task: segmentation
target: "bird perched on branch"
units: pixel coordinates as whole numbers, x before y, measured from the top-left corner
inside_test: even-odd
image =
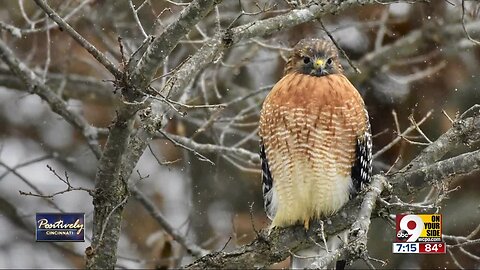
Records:
[[[372,148],[369,119],[363,100],[359,93],[344,75],[338,57],[338,51],[332,42],[321,39],[303,39],[295,46],[285,68],[284,77],[275,85],[266,98],[261,111],[259,133],[261,140],[262,177],[264,202],[267,215],[272,221],[272,227],[285,227],[302,222],[307,230],[311,220],[319,220],[335,213],[362,188],[363,184],[369,182],[371,176]],[[298,268],[311,267],[312,259],[306,263],[295,263],[295,257],[291,267]]]

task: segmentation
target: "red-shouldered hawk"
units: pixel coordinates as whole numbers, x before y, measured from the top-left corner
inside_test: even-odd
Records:
[[[310,220],[325,217],[333,214],[361,189],[363,183],[369,182],[371,174],[372,146],[368,115],[362,98],[356,89],[342,73],[342,68],[339,62],[337,49],[331,42],[321,39],[303,39],[295,46],[285,68],[285,75],[273,88],[264,101],[260,119],[260,126],[263,191],[266,213],[272,220],[272,227],[283,227],[302,222],[308,230]]]

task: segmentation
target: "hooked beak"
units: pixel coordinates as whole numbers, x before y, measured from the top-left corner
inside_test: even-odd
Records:
[[[314,63],[313,64],[314,69],[319,70],[323,70],[325,67],[325,61],[322,59],[315,59]]]

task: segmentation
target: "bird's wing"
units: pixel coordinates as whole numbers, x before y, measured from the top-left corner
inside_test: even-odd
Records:
[[[262,166],[262,188],[264,201],[264,205],[268,218],[273,219],[276,211],[273,201],[274,192],[273,191],[273,179],[269,167],[264,144],[261,141],[260,146],[260,155]]]
[[[357,137],[356,146],[356,151],[355,161],[352,167],[351,173],[353,184],[353,188],[351,196],[354,196],[363,188],[364,184],[369,183],[372,173],[372,137],[370,131],[370,126],[367,121],[368,127],[365,132],[362,136]]]

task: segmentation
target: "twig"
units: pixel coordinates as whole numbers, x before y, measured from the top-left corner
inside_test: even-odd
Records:
[[[204,104],[194,105],[184,104],[180,102],[175,101],[167,98],[166,101],[179,106],[189,109],[199,109],[203,108],[220,109],[224,108],[228,105],[224,103],[220,104]]]
[[[480,239],[476,239],[474,240],[467,240],[464,242],[451,245],[448,246],[452,247],[462,247],[474,245],[479,245],[480,243]]]
[[[397,136],[397,137],[388,144],[378,151],[373,155],[373,159],[375,159],[377,158],[388,150],[390,149],[401,140],[406,138],[404,137],[407,135],[414,130],[415,130],[415,126],[409,126],[405,131],[398,135]],[[419,125],[419,126],[429,118],[433,112],[433,110],[431,110],[419,121],[418,121],[417,125]]]
[[[18,1],[19,5],[20,11],[22,15],[22,16],[27,23],[33,28],[35,27],[36,22],[32,21],[28,16],[25,11],[24,4],[24,0],[20,0]]]
[[[258,39],[253,38],[250,40],[257,44],[265,48],[273,50],[278,50],[290,52],[293,50],[292,48],[279,45],[273,45],[267,44],[262,41],[261,41]]]
[[[65,172],[65,178],[64,178],[57,174],[57,173],[51,166],[47,165],[47,167],[59,180],[67,185],[67,187],[65,190],[53,193],[54,194],[45,195],[37,192],[37,194],[31,192],[27,192],[19,191],[21,195],[25,195],[37,197],[48,198],[52,198],[58,195],[66,193],[72,191],[84,191],[88,193],[93,196],[94,193],[93,190],[80,187],[73,187],[70,183],[68,175],[66,171]]]
[[[156,154],[154,152],[150,144],[149,143],[148,148],[149,150],[152,155],[157,162],[158,164],[163,166],[173,164],[181,160],[182,159],[178,159],[171,161],[160,161]]]
[[[369,269],[376,269],[374,265],[371,263],[370,258],[368,255],[363,255],[365,256],[361,256],[361,258],[365,263]]]
[[[453,125],[454,121],[450,116],[449,116],[445,110],[442,110],[442,113]]]
[[[464,268],[458,261],[453,253],[448,249],[447,248],[447,252],[450,256],[452,260],[456,267],[458,267],[458,269],[464,269]]]
[[[378,263],[382,265],[380,266],[386,266],[387,264],[387,262],[379,259],[368,256],[369,261],[370,260]]]
[[[261,169],[258,169],[257,166],[253,168],[247,167],[244,166],[235,161],[234,159],[228,156],[223,156],[224,159],[240,171],[257,174],[257,175],[261,173]]]
[[[178,136],[177,139],[175,139],[171,138],[172,135],[167,135],[164,131],[160,130],[157,131],[165,138],[171,142],[176,146],[182,148],[191,152],[196,156],[197,156],[199,160],[207,162],[211,164],[211,165],[215,165],[215,163],[203,155],[201,154],[193,148],[189,147],[178,141]]]
[[[30,28],[26,29],[21,29],[3,22],[0,22],[0,28],[5,30],[7,31],[15,37],[20,38],[24,35],[35,33],[37,33],[50,30],[57,27],[58,25],[54,23],[48,24],[48,22],[43,26],[38,28],[34,28],[34,25],[30,25]],[[84,0],[66,15],[63,19],[67,21],[87,4],[93,1],[91,0]],[[34,22],[35,24],[38,22]]]
[[[14,169],[10,167],[6,164],[1,161],[0,162],[0,166],[4,167],[9,172],[10,172],[16,176],[29,187],[36,192],[36,194],[42,195],[45,196],[43,192],[34,185],[27,179],[20,174]],[[56,204],[50,200],[46,200],[46,202],[61,212],[63,212],[63,210]],[[45,199],[47,198],[45,197],[41,197]],[[6,176],[5,173],[4,176]]]
[[[409,75],[401,76],[397,75],[391,76],[392,79],[399,82],[403,84],[409,84],[413,82],[427,78],[435,74],[439,71],[447,66],[447,62],[445,61],[441,61],[441,62],[435,65],[413,73]]]
[[[475,104],[464,112],[457,118],[460,119],[465,119],[468,114],[473,112],[473,115],[476,116],[480,115],[480,104]]]
[[[385,208],[388,212],[389,213],[413,212],[414,213],[430,213],[437,210],[439,206],[431,205],[433,204],[427,205],[424,203],[417,203],[413,204],[404,202],[399,200],[396,202],[388,202],[384,199],[379,197],[379,201],[383,208]]]
[[[176,1],[169,0],[165,0],[169,3],[177,6],[187,6],[188,4],[188,3],[174,2]]]
[[[385,128],[385,129],[373,135],[372,134],[372,138],[375,138],[387,133],[388,133],[389,129],[390,130],[389,128]]]
[[[229,237],[229,238],[222,248],[221,251],[224,251],[225,250],[227,246],[230,242],[232,240],[232,236]]]
[[[138,9],[135,9],[134,5],[132,0],[129,0],[129,5],[132,12],[132,14],[140,30],[144,37],[144,38],[148,38],[148,36],[143,27],[138,16]],[[139,8],[140,9],[146,2],[147,1],[144,1]]]
[[[377,49],[381,48],[385,35],[385,34],[387,31],[387,22],[390,12],[389,8],[388,7],[384,9],[381,15],[379,28],[377,32],[377,37],[376,35],[374,50],[379,50]]]
[[[323,29],[326,33],[330,39],[346,59],[349,64],[354,70],[356,73],[360,74],[361,72],[359,68],[352,62],[346,53],[341,46],[340,46],[332,35],[326,28],[323,23],[321,19],[319,18],[318,20]]]
[[[20,38],[22,36],[21,29],[16,27],[12,25],[10,25],[4,22],[0,21],[0,29],[6,30],[8,32],[12,35],[17,38]]]
[[[254,12],[248,12],[244,10],[241,0],[239,0],[238,3],[240,7],[240,14],[237,15],[232,21],[227,28],[227,29],[231,29],[240,18],[244,16],[255,16],[269,11],[270,10],[271,10],[277,5],[275,4],[272,5],[274,6],[268,7],[266,3],[264,8],[260,7],[258,3],[256,2],[255,1],[255,5],[258,9],[258,11]]]
[[[401,158],[400,152],[397,156],[397,157],[393,163],[390,167],[385,174],[385,175],[389,175],[391,171],[395,166]]]
[[[324,245],[325,250],[328,252],[328,247],[325,235],[324,226],[323,220],[319,222],[320,228],[320,235]]]
[[[9,169],[13,170],[16,170],[26,166],[32,165],[32,164],[46,160],[54,158],[55,155],[47,155],[39,157],[19,164],[14,166]],[[10,170],[7,170],[7,171],[0,175],[0,181],[8,174],[10,173]],[[1,153],[1,149],[0,151]]]
[[[420,128],[418,124],[413,117],[413,115],[410,115],[408,118],[410,122],[415,128],[417,131],[418,132],[424,137],[422,138],[425,138],[430,145],[432,142],[425,134]]]
[[[119,79],[122,77],[122,72],[116,68],[114,64],[102,53],[94,46],[84,38],[63,19],[43,0],[34,0],[37,5],[42,9],[43,9],[48,16],[59,25],[60,28],[65,30],[76,42],[84,48],[100,63],[116,78]]]
[[[472,38],[468,32],[466,28],[465,21],[465,0],[462,0],[461,4],[462,10],[462,24],[463,30],[468,39],[476,45],[480,45],[480,41],[478,41]]]
[[[413,145],[428,146],[430,143],[419,142],[408,139],[406,136],[400,136],[402,139],[409,143]]]
[[[480,232],[480,224],[465,238],[470,239],[472,239],[474,236]]]
[[[101,232],[99,237],[98,242],[97,248],[103,245],[103,238],[105,230],[112,214],[120,207],[122,207],[127,201],[129,197],[130,196],[125,196],[125,198],[118,204],[114,207],[112,209],[108,214],[106,217],[102,226]]]
[[[68,187],[64,190],[60,191],[50,194],[43,194],[28,192],[26,192],[19,190],[20,195],[37,197],[48,199],[51,199],[58,195],[64,194],[73,191],[84,191],[90,194],[91,195],[93,195],[93,190],[88,189],[79,187]]]
[[[185,137],[172,134],[168,134],[163,131],[159,131],[163,136],[171,141],[175,141],[175,143],[183,145],[181,147],[190,151],[194,151],[198,153],[203,153],[207,154],[214,153],[227,154],[237,156],[258,164],[260,163],[260,159],[258,155],[247,150],[242,148],[230,147],[212,144],[201,144],[196,142],[191,139]]]
[[[150,214],[171,237],[186,249],[188,253],[196,257],[202,256],[208,253],[207,251],[200,247],[189,241],[183,236],[178,233],[167,221],[163,215],[160,211],[151,200],[142,193],[138,188],[134,186],[130,186],[130,191],[134,198],[140,202]]]
[[[51,60],[51,47],[50,32],[48,29],[46,32],[46,54],[46,58],[44,66],[43,74],[42,79],[43,79],[43,83],[46,83],[47,77],[47,75],[49,68]],[[49,16],[45,15],[46,19],[45,20],[48,24],[48,17]]]
[[[251,225],[253,230],[257,236],[258,238],[260,235],[255,226],[253,212],[253,208],[254,202],[253,202],[249,204],[249,209],[250,219]]]

